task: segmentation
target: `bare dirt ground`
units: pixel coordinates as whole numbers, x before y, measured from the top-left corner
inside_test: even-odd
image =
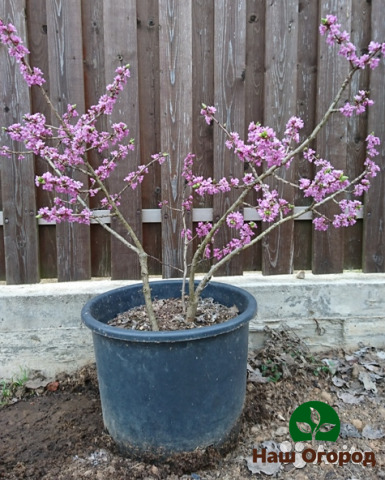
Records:
[[[103,425],[95,369],[93,365],[84,368],[70,376],[63,374],[52,382],[38,377],[24,381],[15,381],[12,385],[0,384],[0,401],[3,405],[0,410],[0,479],[62,480],[77,479],[117,480],[124,479],[148,479],[239,480],[257,478],[270,478],[304,480],[309,479],[385,479],[385,350],[377,350],[364,346],[354,352],[335,351],[315,357],[291,332],[284,328],[275,332],[269,331],[270,339],[263,350],[250,354],[247,396],[241,434],[237,448],[225,456],[207,455],[207,465],[184,463],[172,464],[147,464],[120,456]],[[314,445],[293,443],[288,429],[290,417],[297,406],[311,400],[324,401],[335,408],[341,423],[341,431],[337,441]],[[309,447],[319,451],[349,452],[356,462],[350,461],[343,465],[325,462],[325,455],[320,463],[305,463],[298,451],[295,464],[253,462],[253,449],[282,452],[282,448],[302,450]],[[364,452],[372,452],[370,458],[376,460],[363,467]]]

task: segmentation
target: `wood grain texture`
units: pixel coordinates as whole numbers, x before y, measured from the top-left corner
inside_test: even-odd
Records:
[[[214,70],[214,97],[217,110],[217,118],[226,125],[229,131],[245,132],[245,90],[246,58],[246,1],[233,2],[229,0],[215,0],[215,6],[214,43],[215,47]],[[226,136],[220,129],[214,128],[214,148],[213,152],[214,164],[214,179],[218,181],[223,177],[229,178],[243,176],[244,165],[225,147]],[[216,195],[213,200],[213,210],[214,222],[220,218],[234,200],[234,196],[233,193]],[[243,273],[242,256],[228,263],[217,272],[222,275],[233,275]],[[223,227],[215,237],[214,247],[223,248],[231,239],[234,233],[230,228]]]
[[[137,1],[137,45],[138,49],[139,105],[140,129],[139,133],[140,143],[141,163],[145,164],[150,160],[151,155],[161,150],[160,126],[160,93],[159,58],[159,3],[152,0]],[[159,262],[162,257],[162,251],[160,247],[162,240],[162,233],[161,224],[143,224],[143,238],[145,250],[152,257],[149,263],[152,274],[162,274],[162,268]],[[161,169],[160,165],[154,165],[146,176],[142,185],[142,208],[157,208],[162,199],[161,182]]]
[[[381,138],[382,144],[379,148],[380,155],[375,160],[379,164],[381,171],[372,181],[372,186],[366,197],[364,216],[364,251],[363,270],[366,272],[385,272],[385,160],[385,91],[384,87],[385,67],[385,62],[383,58],[379,67],[370,73],[370,87],[371,97],[376,99],[376,103],[369,111],[369,119],[368,132],[375,132],[375,135]],[[372,0],[371,22],[372,26],[371,36],[375,41],[383,42],[384,36],[385,15],[383,4],[380,0]]]
[[[169,153],[169,161],[162,166],[162,198],[168,202],[170,208],[163,207],[162,218],[162,248],[163,274],[166,278],[180,276],[183,265],[183,240],[180,235],[183,227],[180,213],[172,209],[176,207],[180,207],[183,196],[184,180],[181,175],[183,168],[183,160],[192,148],[192,27],[191,0],[180,2],[173,0],[159,0],[160,46],[160,97],[161,151]],[[191,227],[192,218],[187,218],[187,224]]]
[[[29,60],[31,64],[40,68],[44,73],[46,82],[44,85],[45,90],[49,92],[49,72],[48,49],[47,20],[46,3],[39,0],[30,0],[26,2],[26,10],[28,26],[28,40],[30,52]],[[57,260],[56,230],[55,226],[41,226],[39,229],[39,246],[40,272],[41,278],[57,278]],[[31,88],[31,103],[33,112],[40,112],[44,114],[49,124],[52,124],[51,111],[39,88]],[[36,189],[37,205],[37,209],[52,204],[53,194],[42,189],[41,188]],[[44,160],[39,157],[35,157],[35,169],[37,175],[41,175],[46,172],[49,168]]]
[[[313,0],[307,0],[299,2],[298,17],[298,47],[297,62],[298,66],[297,83],[297,115],[305,122],[300,134],[303,139],[312,132],[316,124],[316,104],[315,100],[317,92],[317,73],[318,41],[319,37],[318,28],[320,21],[319,17],[318,2]],[[311,269],[312,259],[312,224],[310,220],[295,222],[294,227],[294,252],[293,264],[294,270]],[[314,172],[311,164],[300,155],[295,160],[294,180],[297,181],[301,178],[311,178]],[[300,190],[294,190],[294,204],[298,206],[305,206],[310,204],[310,200],[304,197]],[[316,147],[313,142],[312,148]]]
[[[213,127],[208,125],[200,114],[202,103],[209,105],[214,105],[214,67],[213,69],[215,51],[214,46],[214,0],[199,0],[192,3],[192,90],[192,108],[193,152],[196,156],[194,168],[194,174],[206,177],[213,177]],[[197,199],[195,207],[212,207],[212,198],[209,197],[204,199]]]
[[[348,138],[352,140],[347,144],[347,152],[346,171],[349,178],[355,178],[362,170],[366,154],[366,144],[365,139],[368,132],[368,114],[351,117],[348,121]],[[351,34],[351,38],[354,44],[357,45],[360,52],[366,50],[371,38],[371,4],[364,0],[352,1]],[[354,269],[361,268],[362,264],[363,246],[363,221],[359,220],[353,228],[346,229],[344,233],[344,269]],[[369,81],[370,74],[369,70],[359,71],[353,79],[351,86],[351,98],[360,90],[370,90]]]
[[[3,216],[4,252],[7,283],[11,284],[34,283],[39,282],[38,242],[36,214],[36,204],[34,180],[34,161],[32,155],[27,155],[23,161],[19,160],[16,155],[11,159],[0,157],[1,172]],[[1,102],[0,115],[0,126],[9,125],[22,120],[22,115],[30,112],[30,92],[19,71],[18,67],[8,54],[5,48],[0,48],[0,61],[3,73],[0,91]],[[26,20],[24,15],[25,1],[20,0],[0,4],[0,16],[6,22],[10,22],[14,24],[22,37],[26,39]],[[9,140],[1,129],[0,136],[1,144],[8,145],[12,150],[23,151],[22,146]]]
[[[265,46],[266,24],[265,19],[266,11],[265,0],[250,0],[246,2],[246,59],[245,82],[245,119],[244,134],[247,139],[247,130],[251,122],[263,124],[264,120],[264,112],[265,104],[264,100],[265,78]],[[255,246],[248,249],[242,254],[243,265],[249,270],[262,270],[262,248],[261,243],[257,243]],[[247,197],[247,202],[252,205],[256,202],[257,194],[253,192]],[[245,172],[248,173],[248,168],[245,164]],[[259,221],[258,230],[262,227]]]
[[[321,38],[319,44],[317,96],[317,122],[322,117],[333,99],[349,71],[349,64],[337,55],[336,49],[331,49],[326,43],[325,38]],[[338,273],[343,271],[344,261],[344,229],[330,229],[325,232],[314,231],[313,240],[313,272],[318,274],[327,273]],[[321,130],[316,143],[318,154],[323,158],[330,160],[335,168],[345,170],[347,153],[347,121],[342,115],[336,114],[330,120],[327,126]],[[352,1],[345,1],[343,6],[338,0],[328,0],[321,3],[319,18],[323,18],[329,13],[337,15],[347,31],[351,31],[351,23]],[[333,220],[334,213],[340,213],[337,205],[330,203],[325,207],[319,210]],[[349,95],[349,90],[345,93]]]
[[[82,28],[84,83],[84,87],[85,109],[97,103],[100,96],[105,90],[104,46],[103,0],[82,0],[81,6],[82,22]],[[91,237],[91,275],[94,277],[103,277],[111,275],[111,243],[109,235],[103,228],[92,224],[90,233]],[[92,151],[88,153],[88,160],[94,168],[99,167],[101,156],[97,151]],[[89,199],[91,208],[97,208],[102,197],[101,193]],[[106,123],[102,117],[98,122],[98,125],[101,130],[106,130]]]
[[[286,2],[269,2],[266,12],[266,23],[270,26],[266,30],[266,63],[265,96],[266,100],[264,116],[264,123],[275,130],[279,138],[283,137],[286,124],[290,117],[297,112],[297,58],[298,36],[298,0],[290,0]],[[263,254],[263,273],[268,274],[278,274],[291,273],[293,269],[294,247],[294,221],[289,221],[265,237],[262,242]],[[277,190],[279,197],[284,198],[294,205],[294,190],[292,186],[278,181],[269,179],[270,190]],[[282,167],[277,172],[278,176],[290,183],[294,178],[294,166],[289,169]]]
[[[136,32],[137,24],[136,1],[132,0],[103,1],[105,83],[111,83],[114,76],[114,70],[120,65],[130,64],[131,70],[131,77],[124,91],[119,98],[109,121],[112,123],[120,121],[124,121],[128,123],[130,131],[130,137],[136,140],[135,150],[125,160],[121,161],[111,176],[108,183],[111,193],[120,193],[123,184],[122,179],[131,171],[135,171],[140,162],[139,125],[138,86],[138,73],[137,40]],[[139,263],[135,254],[112,236],[111,241],[111,274],[113,279],[135,279],[140,278]],[[134,191],[130,189],[124,192],[120,201],[121,205],[120,209],[124,217],[133,228],[138,238],[142,238],[141,213],[141,189],[139,188]],[[112,219],[112,227],[119,233],[129,239],[128,235],[115,217]]]
[[[50,82],[50,96],[60,115],[65,112],[68,104],[76,104],[78,112],[83,113],[85,109],[84,94],[84,81],[81,18],[81,5],[79,0],[64,1],[60,0],[53,0],[47,3],[47,21],[49,72]],[[88,226],[74,224],[62,223],[56,226],[57,247],[58,281],[82,280],[90,278],[91,274],[90,249],[90,231]],[[73,176],[77,181],[88,182],[87,177],[77,171]]]

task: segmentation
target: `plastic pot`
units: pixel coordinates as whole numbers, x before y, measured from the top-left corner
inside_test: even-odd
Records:
[[[245,400],[249,322],[256,312],[257,305],[253,296],[244,290],[227,284],[212,282],[204,289],[202,297],[213,297],[215,301],[230,307],[236,305],[240,314],[235,318],[218,325],[193,329],[168,332],[146,332],[123,329],[105,324],[117,314],[144,303],[141,284],[124,287],[99,295],[87,302],[82,311],[82,320],[92,330],[104,424],[110,434],[123,452],[142,457],[148,456],[160,457],[182,452],[189,452],[212,445],[218,447],[230,441],[236,433]],[[164,280],[151,283],[152,297],[157,298],[175,298],[181,295],[181,280]]]

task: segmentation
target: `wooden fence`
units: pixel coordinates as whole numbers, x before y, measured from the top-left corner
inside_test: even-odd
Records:
[[[244,132],[251,120],[270,125],[281,133],[288,118],[295,113],[305,120],[304,134],[309,133],[325,110],[347,71],[347,62],[328,49],[318,33],[320,17],[334,13],[363,50],[370,40],[385,41],[385,12],[382,0],[105,0],[3,0],[0,7],[0,17],[16,25],[29,46],[31,63],[45,72],[47,90],[60,111],[69,103],[75,103],[81,112],[98,100],[118,64],[130,63],[132,76],[115,116],[128,122],[137,147],[130,159],[118,169],[111,181],[112,190],[127,169],[146,162],[152,153],[166,150],[171,156],[170,168],[156,168],[148,175],[141,189],[126,195],[122,202],[125,215],[133,222],[149,253],[164,262],[151,261],[151,272],[169,277],[178,275],[171,265],[181,266],[180,222],[171,211],[161,211],[157,204],[164,198],[177,203],[182,192],[181,161],[190,150],[197,155],[199,173],[216,177],[238,172],[230,154],[224,147],[222,135],[204,122],[199,113],[202,102],[215,105],[220,116],[232,130]],[[138,278],[137,260],[98,225],[50,225],[35,219],[37,209],[46,203],[48,195],[34,188],[34,172],[43,173],[42,159],[29,157],[22,161],[1,158],[0,205],[0,278],[11,284],[37,282],[42,278],[57,278],[61,281],[87,279],[91,277]],[[363,217],[353,228],[323,233],[314,232],[309,217],[285,224],[260,245],[245,252],[243,256],[230,264],[221,274],[238,274],[245,270],[262,270],[265,274],[290,273],[296,269],[311,269],[316,273],[340,272],[344,269],[361,269],[366,272],[385,272],[385,226],[384,149],[382,145],[381,160],[382,175],[376,176],[371,192],[366,196]],[[364,138],[372,130],[385,141],[385,69],[383,60],[377,71],[361,73],[355,80],[350,93],[362,88],[370,90],[377,101],[368,115],[346,121],[338,115],[322,132],[316,145],[319,153],[353,175],[359,170],[365,157]],[[17,121],[28,111],[43,111],[49,119],[49,112],[37,89],[28,90],[14,64],[1,47],[0,52],[1,127]],[[196,206],[192,221],[215,217],[223,210],[223,198]],[[309,166],[300,160],[287,178],[293,180],[310,173]],[[299,208],[307,203],[291,189],[285,187],[287,197]]]

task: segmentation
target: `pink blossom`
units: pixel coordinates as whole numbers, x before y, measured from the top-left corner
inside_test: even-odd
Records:
[[[187,229],[182,229],[181,234],[181,238],[185,238],[186,241],[189,242],[192,240],[193,236],[192,237],[192,232],[191,230],[186,228]]]
[[[214,116],[216,112],[216,108],[212,106],[207,106],[204,104],[202,104],[202,108],[200,112],[205,118],[206,123],[209,125],[211,125],[213,121],[213,116]]]
[[[210,222],[199,222],[197,227],[196,228],[196,232],[198,237],[201,238],[206,237],[210,232],[213,226]]]
[[[239,212],[232,212],[227,216],[226,221],[227,225],[232,228],[238,229],[238,230],[242,227],[244,223],[244,219],[243,215]]]
[[[356,223],[357,215],[362,206],[361,202],[357,201],[358,200],[350,201],[345,199],[341,201],[340,200],[339,205],[342,212],[343,213],[334,215],[333,226],[336,228],[352,226]]]
[[[327,220],[323,217],[316,217],[312,222],[315,228],[315,230],[320,231],[324,231],[328,230],[328,225],[329,227]]]

